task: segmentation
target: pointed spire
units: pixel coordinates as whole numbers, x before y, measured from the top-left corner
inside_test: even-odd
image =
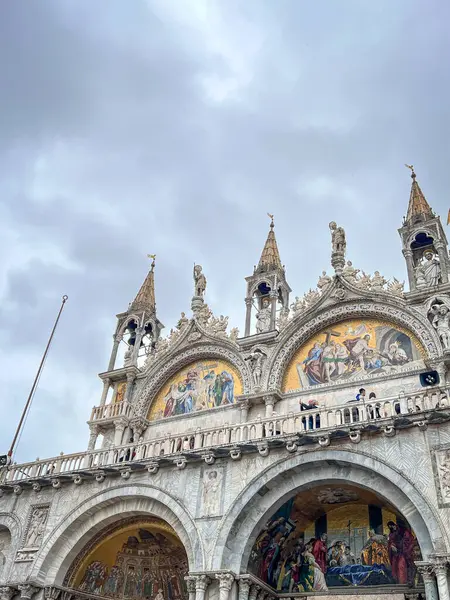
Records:
[[[256,267],[256,272],[262,272],[277,269],[284,271],[283,265],[282,265],[274,231],[274,215],[268,214],[269,218],[271,219],[270,228],[257,268]]]
[[[133,309],[139,311],[155,312],[156,308],[154,284],[154,272],[156,255],[147,255],[152,261],[150,270],[134,300],[130,306],[130,310]]]
[[[411,176],[412,180],[410,197],[407,215],[405,221],[406,224],[412,224],[418,221],[426,220],[430,218],[434,218],[434,214],[425,197],[416,179],[416,174],[413,165],[404,165],[411,170]]]

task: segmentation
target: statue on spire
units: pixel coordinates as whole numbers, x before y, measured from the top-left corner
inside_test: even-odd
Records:
[[[206,288],[207,281],[205,276],[202,271],[202,266],[194,264],[193,274],[195,289],[194,296],[196,297],[203,298]]]
[[[337,226],[336,222],[332,221],[329,226],[331,232],[332,240],[332,253],[340,253],[345,254],[346,248],[346,241],[345,230],[341,227]]]

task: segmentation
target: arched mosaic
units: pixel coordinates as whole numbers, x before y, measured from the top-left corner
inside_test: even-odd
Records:
[[[170,525],[158,518],[132,518],[123,521],[112,527],[107,527],[86,546],[76,559],[66,577],[65,584],[86,593],[120,599],[183,600],[188,597],[184,578],[188,572],[188,559],[183,545]]]
[[[192,363],[180,370],[168,380],[158,393],[150,408],[148,419],[153,420],[229,405],[234,403],[237,395],[242,394],[243,387],[239,373],[230,363],[222,360],[212,359],[208,360],[203,359]]]
[[[282,389],[285,392],[322,384],[350,381],[363,375],[371,376],[384,375],[423,366],[425,354],[423,347],[414,335],[397,325],[384,321],[372,319],[357,319],[344,321],[324,329],[299,348],[290,362],[284,374]]]
[[[421,552],[415,535],[405,518],[370,491],[348,485],[331,484],[300,492],[279,508],[272,516],[257,538],[251,552],[248,570],[267,584],[282,593],[327,592],[330,588],[343,587],[393,586],[398,585],[414,587],[421,583],[414,561],[421,561]]]

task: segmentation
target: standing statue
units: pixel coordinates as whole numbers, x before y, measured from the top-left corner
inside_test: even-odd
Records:
[[[262,299],[262,305],[261,309],[257,312],[256,317],[257,321],[256,325],[256,329],[257,333],[261,333],[266,332],[270,330],[271,314],[271,310],[270,303],[267,297]]]
[[[439,259],[432,251],[429,250],[424,252],[424,255],[421,264],[423,268],[423,276],[425,280],[427,286],[431,287],[438,286],[441,275],[441,269]]]
[[[194,296],[202,298],[205,292],[206,286],[207,281],[205,276],[202,271],[202,265],[194,265],[193,274],[195,286],[195,291]]]
[[[132,365],[132,356],[134,348],[134,346],[128,345],[128,347],[124,355],[124,367],[127,367]]]
[[[332,281],[331,277],[327,275],[326,271],[322,271],[322,275],[320,276],[318,281],[317,286],[321,292],[325,292],[325,291],[332,282]]]
[[[249,360],[251,365],[254,384],[256,388],[260,387],[263,368],[263,364],[265,357],[264,353],[261,350],[257,349],[249,355],[245,360]]]
[[[450,311],[449,307],[443,304],[440,305],[436,304],[431,307],[432,326],[436,329],[445,350],[450,350]]]
[[[330,222],[329,227],[331,232],[332,240],[332,253],[338,252],[337,253],[345,254],[346,248],[346,239],[345,232],[343,228],[339,226],[334,222]]]
[[[181,315],[176,327],[177,327],[178,330],[182,330],[183,329],[188,325],[189,321],[184,312],[181,312]]]
[[[380,271],[375,271],[375,272],[371,279],[371,289],[374,291],[383,291],[384,287],[384,286],[387,282],[387,280],[378,272]]]

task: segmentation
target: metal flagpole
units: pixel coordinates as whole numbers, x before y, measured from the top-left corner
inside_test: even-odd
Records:
[[[46,358],[57,326],[65,304],[68,299],[67,295],[62,296],[62,303],[55,322],[42,358],[35,378],[33,384],[23,411],[8,453],[7,458],[8,463],[11,461],[14,449],[25,418],[29,408],[38,383]]]

